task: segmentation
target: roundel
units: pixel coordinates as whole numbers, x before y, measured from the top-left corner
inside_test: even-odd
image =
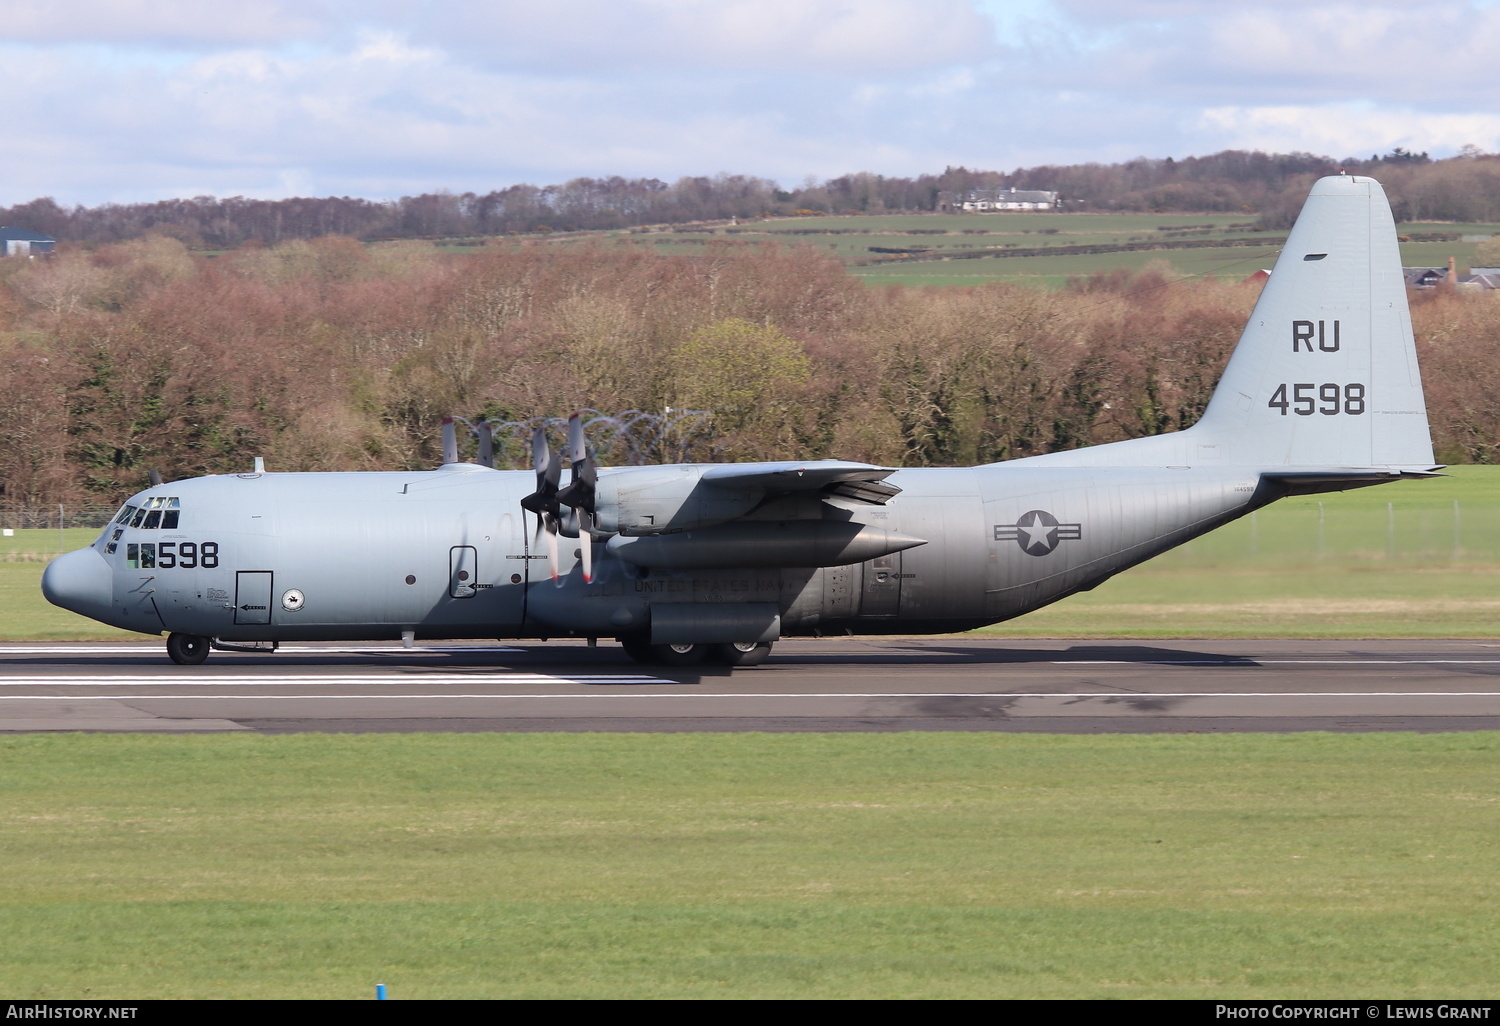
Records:
[[[994,535],[996,540],[1014,540],[1023,551],[1032,556],[1044,556],[1055,550],[1062,539],[1081,539],[1081,524],[1063,524],[1052,514],[1045,510],[1034,509],[1022,514],[1013,525],[996,525]]]
[[[299,610],[303,607],[305,600],[303,593],[300,590],[292,589],[285,592],[282,597],[282,604],[283,608],[289,611],[295,611]]]

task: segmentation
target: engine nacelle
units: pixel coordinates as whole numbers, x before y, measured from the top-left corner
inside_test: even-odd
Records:
[[[743,488],[713,484],[702,480],[703,473],[711,467],[700,465],[673,465],[654,467],[632,467],[601,470],[595,493],[595,518],[597,530],[606,534],[645,535],[686,530],[724,523],[744,515],[757,506],[765,496],[765,489],[754,486]]]

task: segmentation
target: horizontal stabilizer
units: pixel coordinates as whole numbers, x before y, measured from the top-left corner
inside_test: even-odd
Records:
[[[1375,469],[1337,468],[1264,472],[1261,476],[1262,480],[1278,486],[1282,494],[1288,496],[1347,490],[1405,479],[1418,479],[1444,476],[1439,472],[1443,467],[1392,467]]]

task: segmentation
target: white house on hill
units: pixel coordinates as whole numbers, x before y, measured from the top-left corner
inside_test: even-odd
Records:
[[[1055,209],[1058,203],[1058,193],[1036,190],[1007,189],[979,189],[971,190],[957,197],[956,207],[967,212],[1005,211],[1046,211]]]

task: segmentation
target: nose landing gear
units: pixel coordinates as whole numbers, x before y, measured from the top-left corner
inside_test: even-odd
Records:
[[[174,632],[168,635],[166,645],[168,654],[174,663],[181,665],[197,665],[204,662],[210,651],[210,638]]]

